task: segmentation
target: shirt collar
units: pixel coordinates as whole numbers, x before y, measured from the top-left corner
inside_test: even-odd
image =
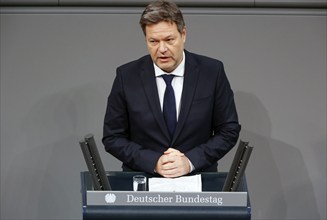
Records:
[[[173,74],[173,75],[182,77],[184,76],[185,62],[185,54],[183,50],[183,57],[182,62],[178,65],[176,69],[170,73],[167,73],[161,69],[154,63],[153,62],[155,72],[155,76],[158,77],[164,74]]]

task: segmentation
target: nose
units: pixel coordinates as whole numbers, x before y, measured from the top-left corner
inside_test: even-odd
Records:
[[[165,53],[167,50],[166,43],[162,41],[159,43],[159,50],[161,53]]]

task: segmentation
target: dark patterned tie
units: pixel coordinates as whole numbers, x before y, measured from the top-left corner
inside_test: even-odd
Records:
[[[166,88],[164,96],[163,107],[163,113],[166,123],[167,127],[168,127],[171,138],[173,137],[175,130],[177,122],[176,109],[175,97],[173,88],[171,84],[172,80],[174,77],[174,75],[170,75],[164,74],[162,76],[166,84]]]

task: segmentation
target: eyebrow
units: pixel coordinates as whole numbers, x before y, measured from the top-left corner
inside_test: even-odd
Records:
[[[171,34],[170,34],[167,36],[163,37],[163,39],[174,38],[175,38],[177,37]],[[147,40],[158,40],[158,38],[154,37],[151,37],[147,38]]]

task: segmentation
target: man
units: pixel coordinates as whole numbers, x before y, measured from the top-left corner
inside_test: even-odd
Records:
[[[160,0],[149,4],[145,9],[140,20],[149,54],[135,61],[126,64],[117,68],[117,74],[113,84],[112,90],[108,98],[107,110],[105,115],[103,143],[107,151],[123,162],[123,171],[142,171],[171,178],[185,175],[193,172],[208,171],[217,171],[217,161],[225,155],[237,142],[240,130],[232,91],[224,71],[223,65],[220,61],[188,52],[184,48],[186,37],[186,29],[182,14],[176,4],[168,1]],[[167,78],[171,78],[166,83]]]

